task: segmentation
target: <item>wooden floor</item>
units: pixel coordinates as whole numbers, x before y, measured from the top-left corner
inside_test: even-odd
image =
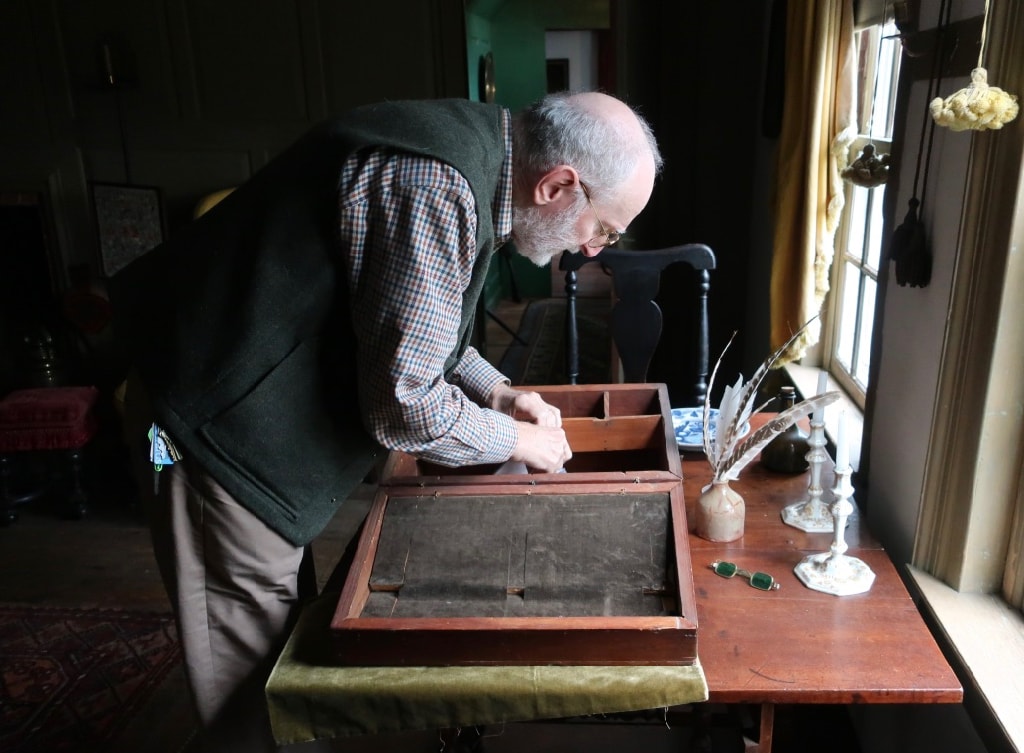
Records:
[[[144,511],[133,502],[132,481],[111,457],[116,451],[100,448],[102,477],[90,476],[91,501],[86,519],[65,520],[58,505],[43,500],[19,508],[19,518],[11,527],[0,529],[0,601],[59,606],[92,606],[169,611],[151,549]],[[628,720],[595,720],[594,724],[532,724],[483,729],[485,739],[476,741],[477,731],[466,731],[458,741],[449,735],[443,743],[436,732],[389,737],[345,740],[316,750],[412,752],[465,749],[501,753],[529,749],[534,753],[577,751],[596,753],[626,750],[681,751],[706,748],[689,744],[693,728],[665,725],[664,720],[648,719],[638,724]],[[371,491],[367,488],[351,500],[313,543],[319,581],[325,582],[365,513]],[[742,742],[733,731],[744,710],[708,710],[715,751],[742,751]],[[487,358],[496,364],[513,336],[493,320],[488,322]],[[494,310],[495,315],[514,332],[527,303],[506,302]],[[781,747],[778,726],[776,750],[804,750],[803,746]],[[794,738],[806,737],[807,722],[802,720]],[[713,720],[729,718],[728,731]],[[776,725],[785,725],[788,717],[782,712]],[[306,750],[308,746],[293,746],[296,751]],[[753,730],[757,722],[748,720]]]

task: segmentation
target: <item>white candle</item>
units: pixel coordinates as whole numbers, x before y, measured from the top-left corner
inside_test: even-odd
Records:
[[[823,370],[819,372],[818,378],[816,395],[820,395],[826,392],[827,386],[827,373]],[[824,406],[815,409],[812,419],[814,423],[824,423]]]
[[[836,464],[836,470],[844,470],[850,468],[849,457],[849,449],[846,436],[846,415],[845,410],[840,412],[838,426]]]

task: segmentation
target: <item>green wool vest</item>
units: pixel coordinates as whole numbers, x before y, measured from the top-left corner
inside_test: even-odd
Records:
[[[459,100],[386,103],[359,108],[313,129],[211,210],[168,241],[125,267],[109,282],[117,337],[124,345],[151,398],[157,422],[166,429],[184,454],[199,461],[240,503],[296,545],[304,545],[320,532],[382,451],[362,426],[356,395],[355,342],[344,264],[338,248],[338,182],[342,163],[357,149],[381,146],[439,159],[458,169],[471,186],[478,210],[477,258],[469,288],[464,292],[458,344],[445,363],[447,377],[470,341],[474,314],[494,245],[492,204],[505,155],[501,107]]]

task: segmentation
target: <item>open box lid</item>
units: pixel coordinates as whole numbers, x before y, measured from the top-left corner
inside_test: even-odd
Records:
[[[370,510],[331,625],[333,657],[341,665],[686,665],[696,663],[696,614],[682,484],[675,480],[621,484],[457,485],[426,487],[381,487]]]

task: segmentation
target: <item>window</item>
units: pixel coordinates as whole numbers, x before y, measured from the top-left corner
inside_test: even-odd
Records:
[[[846,203],[836,236],[829,311],[831,326],[826,334],[825,367],[862,409],[868,381],[878,273],[882,247],[884,185],[874,188],[866,188],[847,183]],[[888,154],[891,148],[896,89],[901,55],[894,24],[867,27],[857,33],[858,84],[857,113],[859,136],[852,146],[850,160],[856,159],[867,144],[873,145],[876,156]]]

